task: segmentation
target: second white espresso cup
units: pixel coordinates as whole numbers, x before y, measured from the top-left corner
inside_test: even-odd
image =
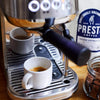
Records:
[[[24,72],[25,74],[22,80],[22,87],[25,89],[31,89],[29,88],[40,89],[45,88],[50,85],[50,84],[52,81],[52,63],[48,58],[42,57],[31,57],[33,58],[29,58],[29,59],[25,61],[24,66]]]
[[[27,54],[33,50],[34,40],[33,42],[34,37],[33,33],[32,36],[27,36],[27,34],[22,28],[16,27],[18,28],[13,28],[15,29],[11,30],[10,35],[10,46],[13,52],[19,54],[23,54],[21,55],[26,54]]]

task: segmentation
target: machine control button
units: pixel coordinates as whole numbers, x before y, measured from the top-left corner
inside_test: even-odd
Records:
[[[50,1],[48,0],[43,0],[41,3],[41,9],[44,11],[48,11],[50,8]]]
[[[52,3],[52,8],[56,10],[59,8],[60,8],[61,4],[61,0],[53,0]]]
[[[69,1],[66,5],[66,7],[69,11],[70,9],[71,11],[72,5]]]
[[[31,12],[37,12],[39,10],[40,6],[39,7],[39,2],[35,0],[33,0],[29,2],[28,7]]]

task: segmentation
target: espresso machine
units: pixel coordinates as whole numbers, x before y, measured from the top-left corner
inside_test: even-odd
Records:
[[[75,42],[72,37],[69,33],[68,29],[66,29],[66,25],[65,24],[73,20],[77,14],[78,10],[78,0],[4,0],[0,0],[0,7],[1,11],[0,15],[1,19],[2,41],[3,49],[4,64],[5,68],[7,81],[8,85],[7,89],[10,97],[15,100],[58,100],[65,99],[71,97],[73,93],[77,90],[78,86],[78,79],[77,75],[68,65],[68,59],[72,60],[75,63],[80,66],[86,64],[90,56],[90,51],[85,47]],[[49,58],[52,61],[53,65],[53,79],[51,84],[49,87],[42,89],[32,89],[26,90],[22,88],[21,83],[22,78],[24,74],[24,72],[23,65],[24,61],[33,56],[41,56]],[[13,28],[15,27],[19,27],[23,28],[26,32],[37,34],[34,39],[34,44],[33,51],[26,55],[21,55],[13,53],[9,45],[10,41],[8,37],[9,37],[9,33],[12,29],[6,30],[6,23],[9,23],[8,27],[8,29],[10,24]]]

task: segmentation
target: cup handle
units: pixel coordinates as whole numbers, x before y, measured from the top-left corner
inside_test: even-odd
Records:
[[[32,74],[30,73],[26,73],[23,78],[22,81],[22,86],[24,89],[28,89],[33,88],[33,85],[31,81],[30,80],[32,76]]]

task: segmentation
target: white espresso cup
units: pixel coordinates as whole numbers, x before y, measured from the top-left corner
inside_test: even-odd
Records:
[[[13,52],[19,54],[27,54],[33,50],[33,49],[34,40],[33,42],[34,37],[32,33],[32,36],[27,36],[27,34],[22,28],[16,27],[18,28],[14,28],[14,29],[10,31],[10,46]]]
[[[22,80],[22,86],[24,89],[28,89],[32,88],[37,89],[41,89],[45,88],[50,85],[50,84],[52,81],[52,63],[48,58],[42,57],[31,57],[33,58],[29,58],[29,59],[25,61],[24,66],[24,72],[25,74]]]

